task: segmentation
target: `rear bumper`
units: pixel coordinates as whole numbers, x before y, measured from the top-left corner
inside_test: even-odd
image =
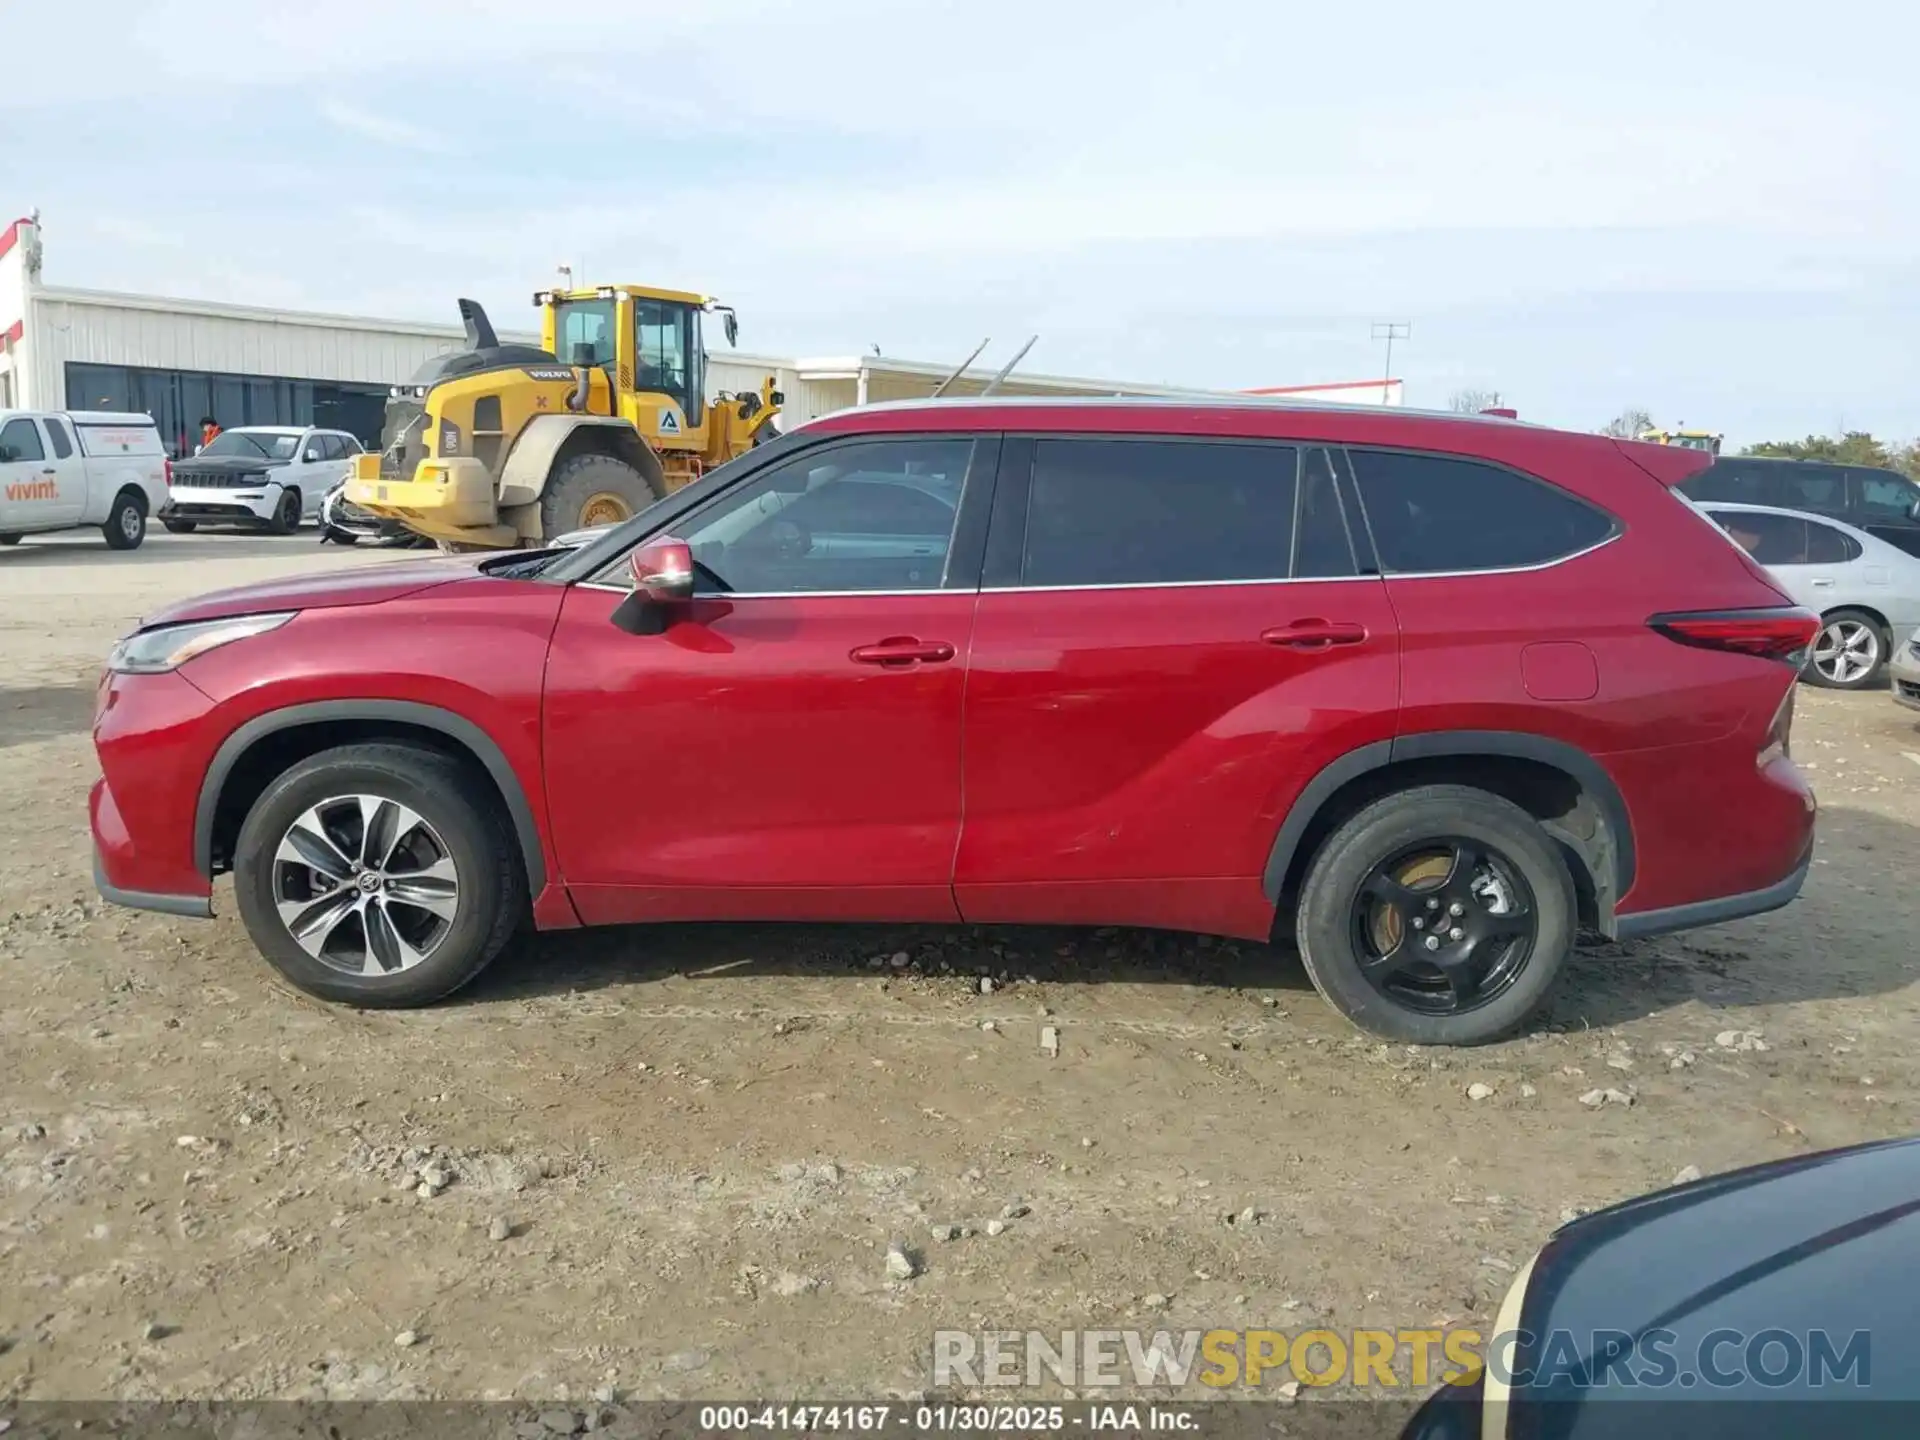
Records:
[[[1618,916],[1615,923],[1615,937],[1621,940],[1640,939],[1723,923],[1776,910],[1789,904],[1799,895],[1810,869],[1812,856],[1810,851],[1792,873],[1774,884],[1755,891],[1656,910]]]

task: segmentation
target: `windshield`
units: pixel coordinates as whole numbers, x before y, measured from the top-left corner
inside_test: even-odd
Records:
[[[611,300],[561,301],[555,305],[555,354],[562,363],[569,365],[607,367],[615,362],[615,302]]]
[[[291,460],[296,453],[300,439],[299,434],[234,431],[225,431],[202,449],[199,454],[209,457],[237,457],[257,459]]]

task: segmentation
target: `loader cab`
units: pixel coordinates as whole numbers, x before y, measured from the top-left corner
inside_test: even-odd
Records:
[[[703,316],[710,303],[705,296],[636,286],[605,286],[590,290],[544,292],[535,298],[543,312],[543,337],[549,350],[565,365],[601,368],[609,377],[622,411],[646,437],[665,448],[699,448],[706,418]],[[672,407],[661,406],[655,397],[664,397]]]

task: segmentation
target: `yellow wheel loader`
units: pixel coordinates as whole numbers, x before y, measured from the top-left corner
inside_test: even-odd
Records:
[[[1667,430],[1651,429],[1640,433],[1636,438],[1644,442],[1700,450],[1716,455],[1720,453],[1724,437],[1721,433],[1686,429]]]
[[[784,400],[769,376],[757,392],[706,398],[702,317],[719,313],[730,345],[738,333],[733,309],[696,294],[636,285],[539,292],[543,347],[501,343],[478,302],[459,300],[468,346],[437,358],[389,394],[380,453],[357,456],[344,495],[351,504],[455,549],[509,548],[537,543],[572,530],[626,519],[665,494],[779,433],[775,419]]]

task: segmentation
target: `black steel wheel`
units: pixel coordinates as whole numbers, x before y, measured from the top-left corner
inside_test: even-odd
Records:
[[[1322,844],[1307,872],[1296,917],[1296,934],[1304,964],[1322,996],[1357,1025],[1388,1038],[1427,1044],[1474,1044],[1500,1037],[1521,1025],[1543,1000],[1570,952],[1578,924],[1573,880],[1556,842],[1523,809],[1493,794],[1464,786],[1432,785],[1385,797],[1352,816]]]

